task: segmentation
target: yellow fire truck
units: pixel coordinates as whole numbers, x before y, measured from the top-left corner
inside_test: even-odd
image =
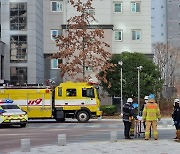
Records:
[[[91,117],[96,116],[98,117],[102,115],[102,113],[99,108],[100,108],[100,101],[98,95],[98,89],[91,84],[84,82],[75,82],[67,81],[69,82],[62,83],[58,86],[54,88],[47,87],[43,86],[31,86],[22,87],[6,86],[0,87],[0,99],[11,99],[25,111],[27,112],[29,119],[33,119],[54,118],[58,122],[63,121],[67,118],[76,118],[80,122],[87,122]]]

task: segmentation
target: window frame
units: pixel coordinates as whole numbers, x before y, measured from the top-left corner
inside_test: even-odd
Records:
[[[51,12],[64,12],[63,11],[63,1],[51,1],[50,4],[51,2]],[[62,5],[62,10],[58,10],[57,8],[57,4],[58,4]],[[52,8],[54,7],[52,7],[54,2],[55,4],[56,2],[56,11],[54,11]]]
[[[62,97],[62,87],[58,87],[58,97]]]
[[[91,66],[84,66],[84,71],[87,72],[93,71],[93,67]]]
[[[28,13],[27,6],[27,2],[10,2],[9,9],[9,25],[10,31],[27,31],[27,24],[28,26],[27,21],[27,11]],[[11,7],[11,3],[13,6],[13,3],[17,5],[19,7],[17,8],[12,9]],[[11,11],[14,12],[12,11],[17,11],[17,15],[13,15],[12,17],[11,12]],[[25,9],[21,9],[21,4],[24,4],[25,5]],[[22,16],[19,14],[23,11],[25,11],[24,14],[24,16]],[[15,18],[17,19],[17,22],[12,22],[12,19]],[[12,28],[13,24],[15,26],[17,27],[13,29]],[[20,22],[21,20],[19,19],[23,19],[24,21],[25,22]],[[24,28],[21,27],[24,26]]]
[[[66,97],[77,97],[77,89],[75,88],[67,88],[66,91]],[[69,94],[68,96],[67,93],[68,89],[70,93]],[[75,92],[75,95],[72,94]]]
[[[123,40],[123,30],[121,29],[115,29],[114,32],[114,41],[122,42]],[[120,41],[119,39],[116,39],[116,33],[119,32],[121,33],[120,37],[121,37]]]
[[[84,10],[85,12],[92,16],[96,15],[95,14],[95,8],[88,8]]]
[[[10,38],[10,63],[23,63],[28,61],[28,42],[27,38],[28,39],[27,35],[11,35]],[[16,37],[19,39],[16,41],[12,41],[12,39],[11,41],[12,37]],[[26,39],[25,41],[20,40],[20,37],[25,37]],[[20,46],[21,43],[25,45],[27,47],[22,48],[24,47]],[[16,55],[13,55],[13,50],[17,52]],[[16,45],[18,46],[13,48],[12,45],[14,44],[15,47]],[[27,52],[23,52],[23,49],[27,50],[25,51]],[[14,56],[16,56],[16,59],[13,59]],[[25,54],[22,53],[27,53]],[[24,56],[24,60],[23,58]],[[15,44],[16,43],[18,44]]]
[[[58,66],[61,61],[60,59],[52,58],[51,61],[51,69],[61,69],[59,68],[58,67]],[[56,68],[52,66],[54,66],[53,60],[56,60],[57,64],[56,62],[57,67]]]
[[[116,14],[120,13],[123,13],[123,2],[119,1],[113,1],[113,13],[115,14],[118,13]],[[121,4],[121,11],[119,12],[115,12],[115,5],[117,4]]]
[[[141,2],[139,1],[132,1],[130,5],[131,5],[131,13],[136,14],[137,13],[141,13]],[[133,13],[132,8],[133,8],[132,5],[135,4],[135,11]],[[137,12],[137,4],[139,4],[139,12]]]
[[[59,30],[55,29],[54,29],[52,30],[51,31],[51,40],[55,41],[56,40],[53,36],[53,32],[57,32],[56,38],[59,34]]]
[[[91,98],[95,98],[95,89],[91,87],[92,88],[82,88],[82,97]],[[89,95],[88,96],[89,92],[93,92],[91,94],[93,95]],[[83,92],[86,91],[86,93]],[[87,96],[84,95],[85,93],[86,95]]]
[[[140,29],[132,29],[131,31],[132,37],[132,41],[141,41],[142,39],[142,30]],[[135,37],[136,39],[133,39],[133,32],[136,32]],[[140,32],[140,39],[137,39],[138,35],[137,32]]]
[[[25,67],[11,66],[10,69],[10,82],[12,83],[16,83],[17,84],[18,82],[19,85],[27,83],[28,78],[27,80],[28,73],[28,69],[29,68]],[[24,74],[20,73],[21,69],[22,70],[26,72]],[[16,77],[18,79],[16,80],[12,80],[13,77]],[[11,72],[13,71],[13,67],[16,71],[17,72]],[[24,79],[20,78],[20,75],[22,77],[23,74],[23,78]],[[14,73],[16,74],[13,74]],[[27,76],[24,76],[25,75]]]

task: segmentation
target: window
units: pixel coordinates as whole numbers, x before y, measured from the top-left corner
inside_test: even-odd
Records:
[[[94,14],[95,16],[95,9],[93,8],[89,8],[91,9],[85,9],[85,13],[89,13],[88,14],[93,16]]]
[[[76,96],[76,89],[66,89],[66,95],[67,97],[71,97]]]
[[[131,12],[134,13],[139,13],[140,11],[140,2],[131,2]]]
[[[63,60],[57,59],[51,59],[51,69],[59,69],[58,66],[62,61]]]
[[[82,91],[82,97],[86,97],[95,98],[94,91],[94,89],[92,88],[83,88]]]
[[[92,71],[93,70],[92,66],[84,66],[84,71]]]
[[[62,87],[58,87],[58,96],[62,96]]]
[[[1,105],[2,109],[6,109],[4,110],[11,109],[21,109],[16,105]]]
[[[122,13],[122,2],[113,2],[114,4],[114,13]]]
[[[22,30],[27,30],[27,3],[10,3],[10,30],[19,30],[24,31]]]
[[[115,30],[114,35],[115,41],[122,41],[122,30]]]
[[[21,85],[27,83],[27,67],[10,67],[10,76],[11,84],[16,85]]]
[[[57,30],[51,30],[51,40],[56,40],[56,38],[59,34],[59,31]]]
[[[21,62],[27,62],[27,36],[25,35],[12,35],[10,38],[10,62],[16,62],[20,63]]]
[[[132,30],[132,40],[141,40],[141,30]]]
[[[63,12],[63,1],[51,1],[51,11],[54,12]]]

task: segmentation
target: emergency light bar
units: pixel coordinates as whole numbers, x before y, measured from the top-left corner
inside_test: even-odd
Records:
[[[13,103],[15,101],[8,99],[4,99],[6,100],[0,100],[1,105],[3,103]]]

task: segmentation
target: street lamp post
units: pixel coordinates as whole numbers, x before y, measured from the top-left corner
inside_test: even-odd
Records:
[[[120,93],[121,101],[121,116],[123,113],[123,100],[122,96],[123,98],[122,93],[122,68],[123,62],[121,61],[119,61],[118,64],[121,65],[121,71],[120,69],[121,75],[120,81],[121,83],[121,95]]]
[[[138,71],[138,114],[140,111],[140,72],[142,68],[142,66],[138,66],[140,67],[137,67]]]

